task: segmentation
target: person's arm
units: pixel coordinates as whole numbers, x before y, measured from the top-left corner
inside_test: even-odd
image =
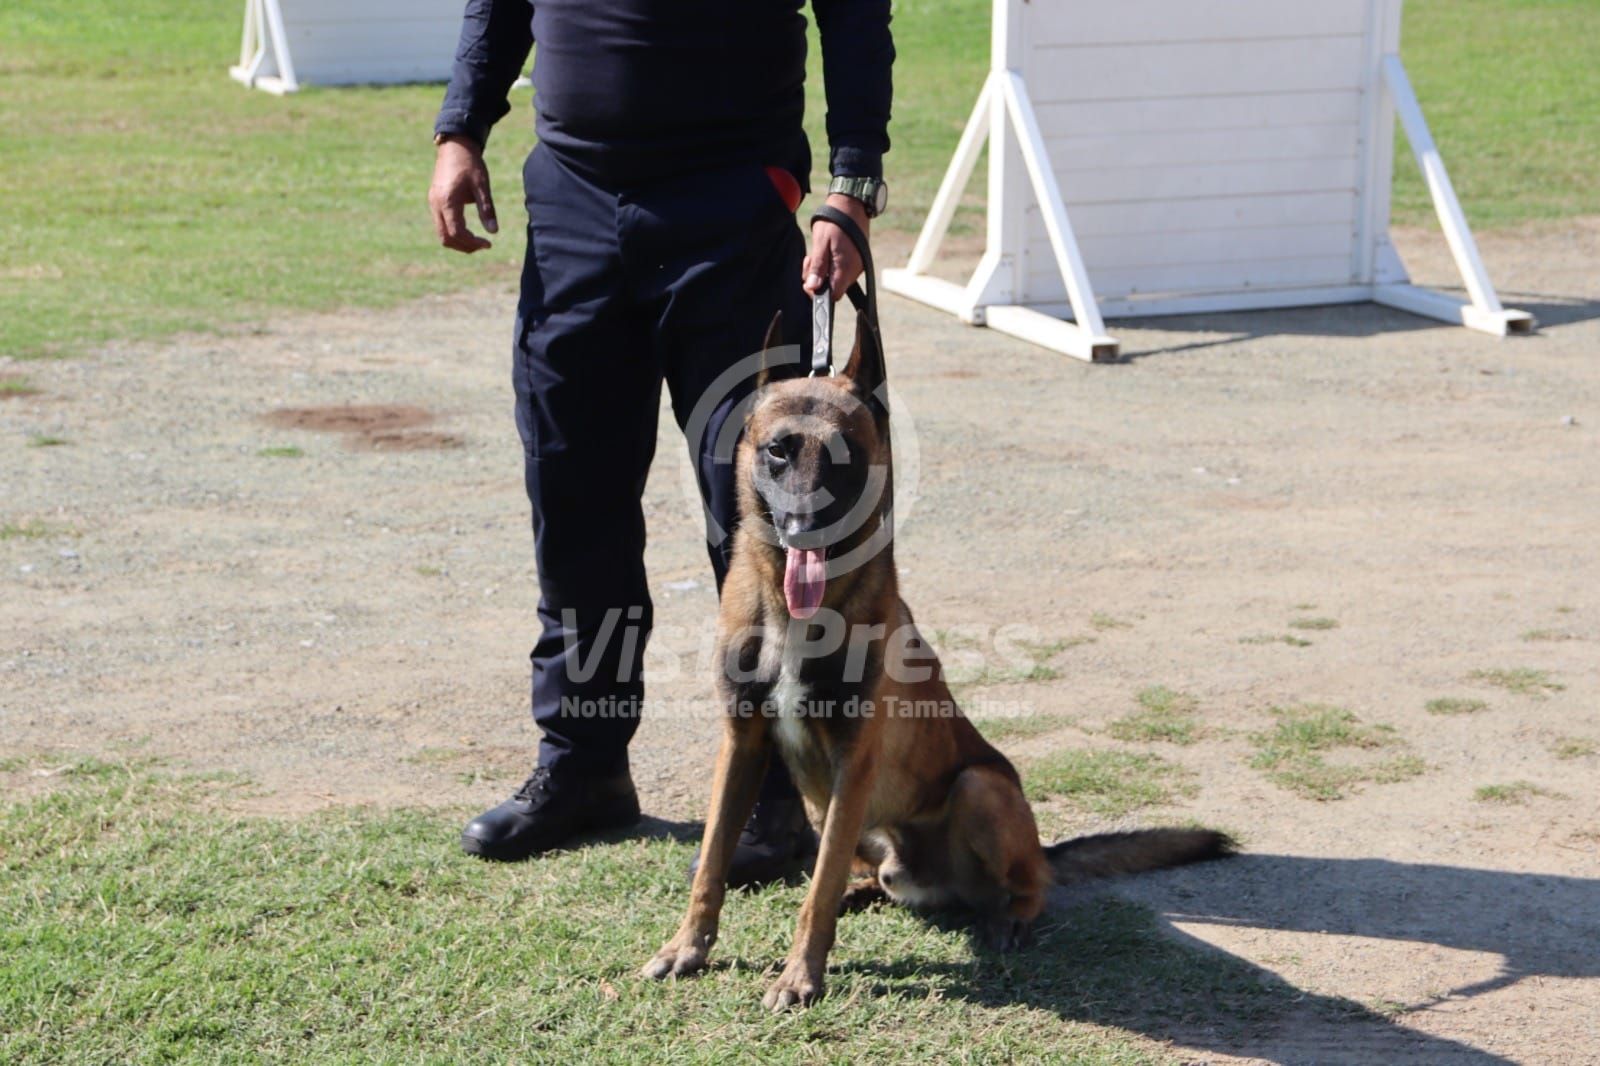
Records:
[[[833,176],[882,178],[882,157],[890,146],[887,132],[892,94],[892,65],[895,55],[890,28],[890,0],[811,0],[822,44],[827,115],[826,126],[830,146],[829,169]],[[827,282],[837,300],[862,271],[862,261],[847,237],[836,226],[823,221],[813,227],[811,252],[803,266],[804,287],[815,295]],[[826,202],[850,215],[866,233],[871,225],[863,205],[852,197],[832,193]]]
[[[468,0],[449,86],[435,123],[436,163],[428,198],[437,233],[443,246],[469,253],[490,246],[490,242],[467,229],[464,205],[475,202],[483,227],[492,234],[498,231],[488,174],[482,155],[492,125],[509,112],[508,92],[523,68],[532,47],[532,4],[527,0]]]

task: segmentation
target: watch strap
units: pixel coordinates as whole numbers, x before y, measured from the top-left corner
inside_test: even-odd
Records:
[[[879,214],[878,205],[878,191],[884,184],[881,179],[867,177],[841,176],[833,177],[829,185],[829,193],[838,193],[852,197],[864,205],[870,218],[875,217]]]

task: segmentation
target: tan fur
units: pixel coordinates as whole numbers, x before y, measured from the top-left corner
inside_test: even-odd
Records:
[[[728,864],[769,756],[781,756],[820,823],[820,850],[786,965],[764,999],[773,1010],[808,1004],[822,994],[824,969],[841,907],[880,895],[915,906],[965,906],[978,913],[985,941],[999,949],[1023,944],[1053,882],[1139,871],[1227,854],[1232,842],[1206,830],[1159,830],[1094,837],[1043,848],[1014,768],[957,710],[934,653],[920,637],[898,590],[892,547],[892,478],[884,481],[882,501],[831,553],[881,540],[864,564],[827,580],[822,609],[844,620],[849,633],[883,634],[863,644],[868,670],[852,681],[845,660],[803,657],[808,624],[790,619],[784,595],[784,552],[776,542],[774,515],[756,485],[757,449],[797,428],[785,469],[800,479],[824,477],[824,437],[835,432],[854,447],[852,461],[890,470],[886,409],[870,402],[882,385],[881,354],[866,349],[859,329],[856,348],[842,375],[780,382],[763,387],[747,422],[738,457],[741,520],[718,621],[719,693],[729,711],[713,782],[712,801],[689,909],[677,933],[643,969],[649,977],[687,974],[702,968],[716,935]],[[790,717],[788,703],[822,697],[868,699],[877,713],[854,717]],[[885,714],[885,707],[947,707],[947,716]],[[852,869],[871,875],[845,900]],[[773,713],[743,713],[740,705],[759,702]],[[903,655],[890,646],[897,633],[904,641]],[[906,659],[924,672],[903,669]]]

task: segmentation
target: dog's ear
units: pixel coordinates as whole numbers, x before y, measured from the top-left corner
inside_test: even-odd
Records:
[[[775,314],[768,327],[761,349],[762,359],[756,378],[755,387],[758,391],[768,384],[777,365],[778,351],[782,346],[782,314],[781,310]]]
[[[858,312],[855,325],[855,343],[849,359],[840,374],[858,395],[873,408],[874,416],[880,421],[887,421],[888,407],[886,384],[886,367],[878,330],[868,321],[867,316]]]

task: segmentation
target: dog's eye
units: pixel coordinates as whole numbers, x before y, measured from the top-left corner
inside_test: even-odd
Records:
[[[767,445],[765,450],[768,457],[773,460],[781,462],[786,462],[788,457],[785,447],[781,441],[773,441]]]

